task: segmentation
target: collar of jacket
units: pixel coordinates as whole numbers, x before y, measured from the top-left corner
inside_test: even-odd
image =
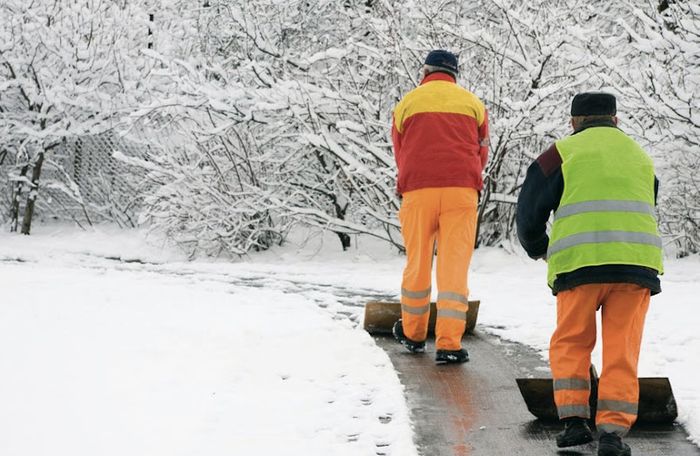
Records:
[[[449,74],[444,72],[437,71],[429,74],[421,81],[421,86],[429,82],[436,81],[445,81],[449,82],[456,83],[455,78]]]
[[[610,127],[617,128],[617,125],[611,120],[593,120],[595,121],[584,122],[575,130],[573,134],[579,133],[589,128],[596,127]]]

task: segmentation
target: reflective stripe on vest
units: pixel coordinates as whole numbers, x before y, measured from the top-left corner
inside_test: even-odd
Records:
[[[562,160],[561,170],[564,181],[564,188],[559,207],[555,213],[547,254],[548,270],[548,284],[552,287],[558,274],[570,272],[584,267],[613,264],[642,266],[663,272],[661,242],[654,213],[654,170],[653,163],[644,150],[633,140],[615,127],[591,127],[557,142],[556,146]]]
[[[573,215],[590,212],[630,212],[646,214],[654,216],[654,208],[649,204],[644,202],[620,200],[597,200],[595,201],[587,201],[568,205],[560,208],[555,212],[554,217],[555,221],[562,218]]]
[[[562,238],[549,246],[547,253],[547,258],[558,252],[568,248],[583,244],[599,244],[615,242],[620,242],[651,245],[660,248],[662,247],[662,242],[660,236],[645,233],[621,231],[597,231],[595,232],[581,233]]]

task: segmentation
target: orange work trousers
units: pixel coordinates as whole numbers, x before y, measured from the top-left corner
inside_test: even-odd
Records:
[[[560,418],[575,416],[589,418],[590,376],[591,353],[596,343],[596,310],[601,309],[603,354],[603,366],[599,381],[596,423],[598,430],[625,435],[636,420],[637,414],[639,391],[637,368],[644,323],[650,300],[650,290],[634,284],[612,283],[583,285],[557,293],[557,326],[550,343],[550,361],[554,382],[554,396]]]
[[[403,275],[401,296],[403,328],[405,336],[414,341],[424,341],[427,337],[430,303],[432,267],[435,245],[437,241],[437,268],[436,272],[438,292],[436,330],[436,348],[443,350],[457,350],[461,348],[461,340],[466,326],[466,313],[468,309],[468,293],[467,276],[475,242],[478,196],[476,189],[457,187],[419,189],[404,193],[399,216],[407,257],[407,261]]]

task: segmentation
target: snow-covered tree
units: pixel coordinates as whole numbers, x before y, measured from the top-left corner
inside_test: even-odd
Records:
[[[370,19],[366,9],[330,2],[256,2],[232,6],[225,2],[209,2],[207,9],[197,9],[197,44],[188,55],[176,52],[170,55],[153,52],[149,54],[164,66],[154,79],[153,90],[161,92],[166,103],[154,103],[150,108],[177,120],[191,132],[190,146],[198,145],[210,155],[199,163],[226,162],[221,174],[225,180],[246,190],[246,204],[268,209],[283,226],[290,220],[331,229],[337,233],[345,249],[349,244],[349,233],[363,232],[379,236],[398,244],[395,214],[398,204],[394,189],[393,160],[387,140],[387,127],[391,106],[395,102],[396,84],[387,84],[387,73],[393,77],[392,64],[384,59],[382,50],[353,37],[367,35],[366,28],[352,27]],[[177,163],[168,162],[168,166],[180,167]]]
[[[700,182],[698,174],[700,163],[700,115],[698,111],[700,95],[700,6],[692,2],[668,2],[652,3],[627,0],[619,3],[608,14],[615,33],[601,36],[599,43],[600,49],[599,70],[606,83],[620,93],[623,128],[628,128],[644,145],[655,158],[661,183],[659,205],[660,222],[663,233],[679,255],[700,252]]]
[[[113,120],[121,107],[140,98],[138,78],[132,75],[139,69],[138,48],[145,44],[146,25],[139,22],[139,11],[127,3],[82,1],[60,2],[45,0],[26,1],[8,0],[0,3],[0,112],[2,119],[3,149],[15,159],[16,167],[10,178],[15,184],[11,215],[13,229],[17,228],[22,197],[27,193],[21,232],[29,233],[43,165],[60,165],[49,156],[69,139],[102,133],[113,126]],[[53,186],[64,189],[74,198],[81,199],[77,188],[71,181]]]
[[[665,233],[682,254],[698,251],[698,122],[695,101],[698,97],[698,7],[688,2],[625,0],[619,2],[564,0],[559,2],[502,0],[422,2],[411,0],[249,0],[245,2],[165,0],[98,3],[11,0],[0,5],[0,106],[2,143],[0,161],[18,157],[13,179],[18,189],[36,188],[32,175],[40,162],[60,164],[60,158],[46,153],[61,144],[82,144],[103,132],[142,147],[143,154],[128,154],[113,140],[114,157],[127,166],[131,187],[141,189],[140,221],[165,232],[191,252],[241,254],[282,242],[293,223],[333,230],[346,249],[353,233],[367,233],[401,247],[396,215],[400,202],[394,190],[396,172],[390,141],[391,111],[402,95],[417,85],[421,63],[429,49],[444,48],[460,54],[460,83],[485,100],[491,120],[491,148],[480,209],[480,244],[498,245],[512,237],[514,205],[527,165],[554,140],[569,133],[568,111],[571,98],[578,91],[609,90],[618,95],[622,128],[641,141],[656,158],[662,180],[660,219]],[[63,181],[51,184],[82,205],[82,182],[70,182],[71,172],[58,172]],[[120,205],[106,198],[99,213],[113,213]]]

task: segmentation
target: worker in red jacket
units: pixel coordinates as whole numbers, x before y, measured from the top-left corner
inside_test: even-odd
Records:
[[[482,173],[487,162],[488,146],[488,128],[487,111],[478,96],[456,84],[458,58],[444,49],[429,52],[422,70],[423,76],[420,86],[409,92],[396,106],[393,113],[392,138],[398,173],[397,191],[403,196],[399,216],[407,257],[401,290],[402,317],[394,327],[394,335],[411,353],[425,352],[431,293],[431,277],[434,252],[437,242],[437,283],[436,360],[438,364],[468,362],[468,353],[460,344],[465,329],[468,306],[467,273],[474,247],[479,193],[483,186]]]

